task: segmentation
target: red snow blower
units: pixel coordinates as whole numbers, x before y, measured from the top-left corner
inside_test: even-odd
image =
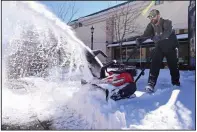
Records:
[[[94,82],[95,81],[90,81],[92,82],[88,84],[92,84],[95,87],[100,89],[104,91],[106,95],[106,100],[108,100],[110,98],[116,101],[122,99],[128,98],[132,98],[135,96],[134,94],[137,88],[136,87],[136,83],[141,76],[144,75],[145,67],[141,69],[141,71],[138,76],[137,75],[137,71],[136,66],[132,66],[126,65],[131,57],[138,52],[139,45],[137,45],[134,49],[133,51],[127,59],[125,64],[118,63],[116,62],[118,61],[114,60],[108,63],[101,68],[100,73],[100,78]],[[113,89],[109,89],[98,86],[101,84],[110,84],[114,86],[116,87]],[[107,70],[108,68],[114,65],[114,64],[118,64],[120,66],[119,67],[118,70],[114,70],[110,71]],[[84,80],[82,80],[81,82],[82,84],[86,84],[89,83]],[[147,62],[148,64],[151,60],[151,57]],[[102,51],[98,51],[103,55],[104,54]],[[136,76],[136,79],[133,78]],[[96,56],[98,54],[97,52]],[[108,75],[105,74],[108,73]],[[104,56],[106,56],[105,54]]]

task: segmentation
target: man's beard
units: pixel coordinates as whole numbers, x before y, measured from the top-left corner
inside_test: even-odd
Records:
[[[157,24],[158,23],[158,19],[154,19],[152,20],[151,21],[152,24]]]

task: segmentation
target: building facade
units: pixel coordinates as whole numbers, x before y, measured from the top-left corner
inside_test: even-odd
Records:
[[[195,67],[196,65],[196,47],[195,49],[196,45],[196,1],[192,0],[191,2],[190,0],[190,4],[188,10],[188,27],[189,33],[188,31],[189,38],[190,50],[189,59],[189,63],[191,67]]]
[[[104,63],[113,59],[120,60],[124,62],[129,55],[132,51],[135,44],[135,38],[141,35],[149,22],[149,19],[147,18],[148,12],[152,9],[159,9],[161,16],[165,19],[170,19],[173,25],[173,29],[175,29],[180,45],[179,52],[179,61],[181,65],[185,65],[189,64],[190,48],[188,37],[188,8],[191,2],[187,1],[155,1],[155,3],[151,3],[151,1],[135,1],[131,2],[126,2],[110,8],[89,15],[78,19],[71,22],[69,25],[72,26],[75,31],[77,36],[88,46],[91,47],[91,27],[94,27],[93,38],[93,49],[99,49],[108,55],[107,59],[101,56],[98,56],[100,60]],[[141,65],[146,62],[146,60],[150,55],[151,50],[154,46],[153,42],[149,39],[145,41],[143,46],[139,49],[139,53],[132,57],[129,61],[131,63],[137,63],[137,65]],[[149,5],[154,4],[151,6]]]

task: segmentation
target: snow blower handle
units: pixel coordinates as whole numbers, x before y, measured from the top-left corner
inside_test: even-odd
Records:
[[[148,39],[151,39],[155,36],[148,36],[146,37],[140,37],[136,38],[136,47],[138,47],[139,49],[140,46],[144,41]]]
[[[115,60],[112,60],[112,61],[108,63],[101,68],[104,68],[105,69],[114,64],[118,61]]]
[[[141,76],[145,74],[144,71],[145,71],[145,67],[143,67],[140,73],[135,80],[135,83],[138,81]],[[155,50],[153,49],[149,58],[147,62],[148,63],[150,63],[152,60],[152,58],[155,52]]]
[[[127,57],[126,63],[128,63],[129,59],[135,54],[137,53],[137,49],[140,48],[142,42],[146,40],[146,39],[150,39],[154,36],[150,36],[146,37],[140,37],[136,39],[136,45],[133,50],[133,51],[128,58]]]

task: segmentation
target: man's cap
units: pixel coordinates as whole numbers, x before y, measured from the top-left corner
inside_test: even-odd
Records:
[[[160,13],[159,12],[159,11],[155,9],[154,9],[152,10],[151,10],[148,16],[148,18],[153,18]]]

